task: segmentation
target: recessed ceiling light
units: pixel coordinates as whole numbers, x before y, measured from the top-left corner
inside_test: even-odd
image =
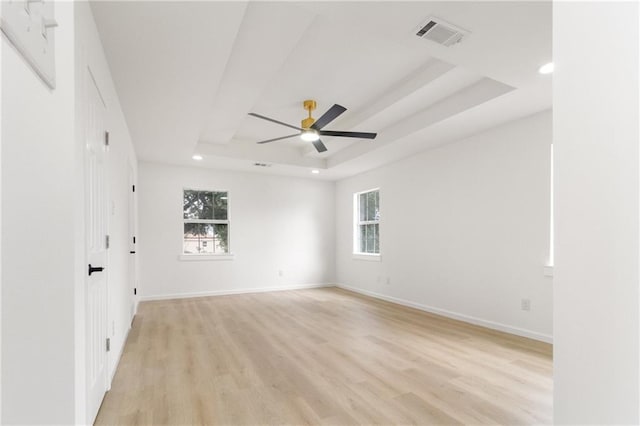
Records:
[[[315,169],[310,171],[312,172],[311,173],[315,174],[319,174],[320,172],[319,170]]]
[[[193,160],[195,160],[199,161],[203,159],[203,157],[202,156],[198,154],[194,154],[192,157]]]
[[[304,130],[301,134],[300,136],[303,141],[311,142],[319,140],[319,136],[317,132],[313,130]]]
[[[552,62],[546,64],[541,66],[538,71],[542,74],[549,74],[553,72],[554,70],[554,63]]]

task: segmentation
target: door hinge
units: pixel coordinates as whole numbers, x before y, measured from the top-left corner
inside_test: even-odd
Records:
[[[137,288],[134,288],[134,295],[137,295]]]
[[[134,235],[132,239],[133,240],[133,244],[136,244],[136,238]]]
[[[110,338],[107,338],[106,341],[106,351],[109,352],[110,350]]]
[[[104,140],[104,145],[108,147],[110,142],[109,141],[109,132],[107,131],[105,131]]]
[[[110,245],[110,236],[108,235],[106,235],[105,240],[105,245],[106,249],[109,249]]]

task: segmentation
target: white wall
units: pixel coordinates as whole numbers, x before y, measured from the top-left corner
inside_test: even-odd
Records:
[[[55,91],[47,88],[2,36],[2,50],[2,228],[1,245],[13,248],[1,253],[2,275],[2,413],[1,424],[69,424],[86,422],[85,397],[85,338],[84,293],[87,262],[84,257],[84,99],[88,66],[92,69],[107,105],[107,123],[111,132],[112,147],[108,156],[110,197],[113,208],[109,220],[112,245],[109,255],[109,314],[111,322],[112,349],[109,368],[113,372],[131,320],[131,296],[128,269],[128,227],[129,163],[135,167],[136,159],[87,2],[56,2],[56,63],[57,85]]]
[[[2,172],[1,174],[2,166],[1,156],[2,136],[2,116],[3,118],[2,109],[3,102],[2,91],[2,67],[4,52],[6,45],[0,42],[0,424],[2,421],[2,356],[2,279],[2,255],[1,251],[2,241],[1,237],[2,233]],[[2,14],[2,4],[0,1],[0,17]]]
[[[94,79],[106,106],[105,124],[110,136],[110,144],[107,156],[108,168],[108,230],[110,242],[106,267],[108,280],[108,336],[111,340],[111,350],[108,356],[108,369],[110,378],[114,375],[132,320],[132,303],[134,298],[129,268],[130,253],[129,204],[131,191],[129,170],[133,169],[134,179],[137,169],[137,162],[129,132],[110,73],[94,19],[88,2],[75,2],[76,44],[76,132],[78,155],[78,174],[80,178],[76,181],[78,213],[76,223],[76,260],[83,266],[77,279],[79,284],[76,289],[76,368],[78,393],[77,418],[86,421],[84,394],[84,375],[86,367],[83,362],[85,347],[85,285],[86,274],[84,209],[84,146],[86,121],[85,117],[87,89]]]
[[[56,18],[59,24],[56,34],[56,63],[57,87],[54,92],[49,90],[3,37],[0,42],[2,47],[2,246],[12,248],[2,251],[2,423],[69,424],[74,422],[74,257],[75,179],[76,153],[74,137],[74,10],[71,2],[56,2]]]
[[[639,225],[639,97],[639,3],[589,2],[554,2],[554,115],[555,233],[554,322],[555,335],[554,356],[554,421],[559,424],[639,424],[639,384]],[[601,23],[593,32],[593,22]]]
[[[548,341],[552,338],[552,281],[542,273],[549,251],[551,114],[547,111],[488,131],[465,140],[430,150],[393,164],[338,182],[336,190],[337,279],[340,284],[353,289],[487,326]],[[380,187],[381,205],[381,262],[352,259],[353,193],[376,187]],[[531,311],[520,310],[523,297],[531,300]]]
[[[289,178],[253,173],[242,173],[141,163],[139,167],[139,210],[140,220],[139,241],[142,298],[166,297],[199,294],[212,294],[333,283],[335,266],[334,247],[334,183],[315,180]],[[235,260],[201,261],[181,261],[183,223],[182,218],[182,188],[229,190],[230,234],[230,249],[235,255]],[[283,276],[279,276],[279,270],[283,270]]]

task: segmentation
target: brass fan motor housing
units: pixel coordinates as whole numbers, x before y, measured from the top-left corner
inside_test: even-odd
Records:
[[[307,100],[303,101],[303,108],[308,111],[309,115],[309,117],[302,120],[301,123],[301,127],[304,129],[308,129],[315,123],[315,119],[312,116],[312,111],[316,109],[317,105],[315,100]]]
[[[308,129],[314,124],[315,120],[314,118],[310,117],[308,118],[306,118],[301,121],[301,127],[306,130]]]

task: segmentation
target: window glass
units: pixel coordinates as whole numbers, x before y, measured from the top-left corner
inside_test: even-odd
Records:
[[[229,230],[228,195],[227,191],[206,191],[185,189],[183,195],[183,218],[184,222],[183,237],[183,254],[220,254],[229,252]]]
[[[356,219],[356,225],[357,229],[355,233],[354,250],[357,253],[370,254],[380,254],[379,233],[379,226],[380,214],[379,203],[380,199],[379,190],[369,191],[355,194],[356,204],[357,210],[354,215]]]

